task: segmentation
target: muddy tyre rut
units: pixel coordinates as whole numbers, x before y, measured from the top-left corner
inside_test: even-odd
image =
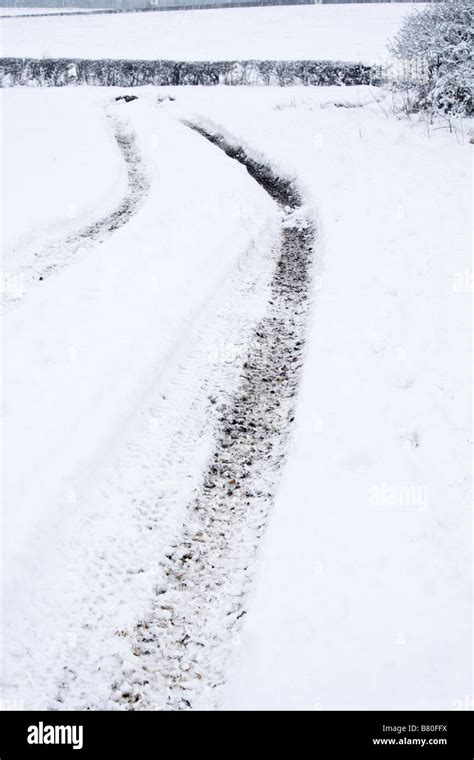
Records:
[[[226,662],[239,637],[239,630],[245,615],[256,555],[274,499],[294,419],[296,397],[303,358],[308,311],[314,238],[314,228],[304,213],[300,196],[293,183],[275,175],[271,168],[256,161],[241,148],[230,144],[220,135],[188,123],[194,129],[232,158],[240,162],[281,207],[280,246],[275,252],[275,266],[266,314],[257,326],[241,371],[241,382],[235,394],[219,407],[214,450],[195,499],[189,504],[179,543],[170,548],[163,560],[166,582],[157,589],[148,616],[136,626],[132,641],[133,666],[129,665],[114,685],[114,697],[124,709],[212,709],[217,706]]]
[[[32,248],[29,257],[29,261],[16,272],[12,273],[23,285],[12,298],[8,293],[2,297],[2,305],[9,306],[19,303],[28,289],[39,284],[56,273],[91,249],[98,243],[102,242],[117,230],[127,224],[140,208],[149,191],[149,183],[144,162],[136,145],[134,135],[120,121],[109,116],[111,120],[114,137],[127,170],[127,192],[114,209],[102,217],[84,226],[79,230],[60,239],[51,241],[39,248]]]

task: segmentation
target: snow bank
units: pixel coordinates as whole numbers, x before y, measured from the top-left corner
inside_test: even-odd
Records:
[[[211,9],[191,11],[182,11],[70,16],[45,18],[5,19],[1,21],[1,55],[10,57],[57,58],[167,59],[188,61],[199,60],[245,60],[254,59],[287,60],[335,60],[380,63],[387,57],[386,44],[399,28],[402,18],[415,7],[409,3],[368,3],[363,4]]]
[[[471,370],[470,177],[467,139],[390,117],[380,92],[357,88],[239,93],[238,105],[230,91],[212,99],[206,90],[179,93],[182,107],[205,115],[300,179],[320,224],[312,324],[291,452],[264,546],[252,599],[223,706],[232,708],[377,709],[450,709],[464,705],[472,691],[469,668],[471,640],[471,476],[470,453]]]

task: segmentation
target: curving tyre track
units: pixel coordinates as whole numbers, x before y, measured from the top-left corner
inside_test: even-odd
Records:
[[[100,219],[85,226],[76,232],[32,251],[30,255],[31,261],[10,275],[22,283],[21,293],[10,294],[6,293],[3,297],[3,304],[7,305],[20,301],[26,291],[35,283],[39,283],[62,269],[77,257],[83,255],[89,248],[102,241],[115,231],[130,221],[141,205],[149,190],[149,183],[144,164],[136,145],[133,133],[129,132],[121,122],[109,116],[112,120],[115,139],[127,168],[127,192],[117,207]]]
[[[196,497],[188,507],[180,541],[168,551],[163,563],[167,580],[156,592],[149,615],[136,626],[132,643],[133,667],[128,664],[113,686],[114,698],[123,709],[211,709],[217,706],[227,658],[238,639],[257,550],[273,503],[291,429],[302,361],[308,312],[314,232],[311,222],[305,217],[299,193],[291,182],[275,175],[271,168],[252,159],[241,147],[232,145],[220,135],[194,124],[187,124],[232,157],[240,162],[282,208],[280,247],[275,252],[276,260],[266,315],[258,325],[242,368],[240,386],[232,398],[220,407],[214,450]]]

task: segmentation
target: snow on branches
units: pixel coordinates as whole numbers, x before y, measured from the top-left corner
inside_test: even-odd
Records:
[[[411,96],[409,102],[411,110],[424,110],[457,116],[468,116],[473,114],[472,89],[474,83],[472,46],[473,38],[473,16],[474,4],[473,0],[444,0],[438,3],[433,3],[407,17],[391,46],[391,52],[402,65],[400,74],[397,81],[398,86]]]

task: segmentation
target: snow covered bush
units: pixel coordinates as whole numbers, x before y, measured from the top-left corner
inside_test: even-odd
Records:
[[[413,111],[423,110],[452,115],[471,115],[473,111],[472,97],[473,77],[473,57],[472,53],[474,0],[443,0],[428,5],[407,17],[391,46],[391,52],[401,64],[396,84],[406,95],[405,102],[408,110]]]

